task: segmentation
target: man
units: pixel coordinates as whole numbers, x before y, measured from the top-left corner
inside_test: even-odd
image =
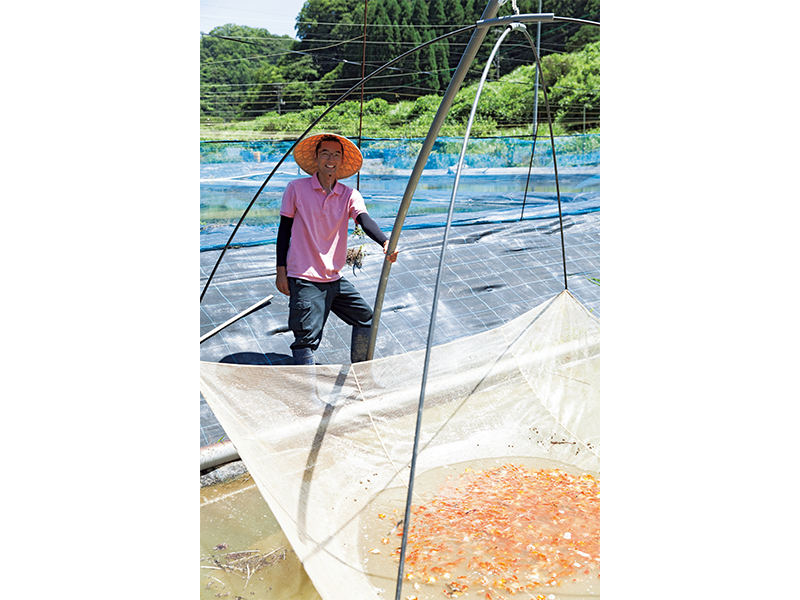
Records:
[[[351,340],[351,362],[365,361],[373,310],[350,283],[339,274],[346,261],[349,219],[353,219],[371,239],[382,245],[386,255],[389,240],[369,216],[362,196],[358,191],[338,182],[358,172],[363,162],[359,149],[346,138],[332,134],[319,134],[304,139],[295,146],[294,157],[297,165],[311,177],[290,181],[283,195],[276,251],[277,259],[276,288],[290,298],[289,326],[296,338],[291,346],[294,363],[298,365],[314,365],[314,353],[320,344],[324,326],[331,311],[353,328]],[[394,264],[398,254],[396,250],[385,258]]]

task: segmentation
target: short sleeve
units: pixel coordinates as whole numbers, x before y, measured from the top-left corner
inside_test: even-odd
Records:
[[[354,220],[358,217],[359,214],[367,212],[366,206],[363,197],[357,189],[353,189],[350,199],[350,208],[349,217]]]
[[[293,218],[295,217],[296,205],[296,198],[295,181],[288,182],[288,184],[284,192],[281,205],[280,214],[282,216]]]

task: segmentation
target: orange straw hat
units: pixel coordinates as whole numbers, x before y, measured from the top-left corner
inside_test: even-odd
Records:
[[[345,137],[329,133],[321,133],[302,139],[295,147],[293,153],[296,164],[310,176],[317,172],[317,162],[316,149],[319,142],[326,138],[334,139],[342,144],[343,155],[340,173],[337,179],[346,179],[359,171],[363,162],[362,154],[356,145]]]

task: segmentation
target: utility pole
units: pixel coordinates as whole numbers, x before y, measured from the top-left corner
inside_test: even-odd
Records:
[[[366,46],[367,32],[367,0],[364,0],[364,20],[362,46],[361,79],[364,80],[365,74]],[[362,129],[363,115],[364,93],[364,85],[362,82],[360,92],[360,110],[359,117],[358,140],[358,147],[361,151],[362,141]],[[360,169],[357,173],[356,189],[360,191]]]
[[[534,108],[534,140],[538,134],[538,102],[539,80],[539,70],[537,66],[535,73],[535,85]],[[541,26],[540,20],[537,24],[536,49],[536,53],[541,61],[540,48]],[[542,13],[542,0],[539,0],[538,12]]]

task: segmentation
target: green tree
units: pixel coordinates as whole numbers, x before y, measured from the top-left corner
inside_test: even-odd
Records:
[[[200,75],[201,115],[231,120],[254,115],[245,111],[244,106],[253,103],[253,86],[273,73],[278,63],[280,53],[291,46],[293,40],[287,36],[273,36],[268,30],[228,24],[213,29],[200,39]]]
[[[350,14],[350,8],[348,0],[307,0],[303,6],[297,18],[297,36],[300,41],[296,50],[310,53],[316,70],[322,74],[332,70],[343,59],[343,48],[339,45],[332,45],[332,42],[338,41],[339,37],[334,34],[334,30],[337,24]]]
[[[292,55],[291,59],[287,57],[281,65],[281,74],[278,81],[285,81],[286,85],[282,89],[282,97],[285,103],[285,107],[287,111],[311,108],[322,103],[318,92],[319,80],[319,73],[315,67],[313,57],[306,55]]]
[[[444,87],[443,83],[444,79],[440,71],[440,66],[437,59],[435,50],[431,45],[419,51],[419,69],[423,74],[427,75],[426,80],[429,89],[436,92]],[[428,14],[428,3],[424,0],[414,0],[412,9],[411,22],[419,26],[419,30],[414,31],[417,35],[414,41],[419,45],[435,38],[437,34],[430,26]]]
[[[433,45],[434,53],[437,65],[439,65],[439,81],[440,87],[444,89],[449,85],[451,77],[450,71],[445,71],[444,67],[450,64],[449,40],[444,40]],[[429,7],[428,20],[430,24],[443,25],[448,23],[445,10],[444,0],[431,0]]]
[[[548,89],[551,104],[557,106],[556,115],[556,120],[569,130],[576,131],[581,130],[585,123],[588,128],[599,126],[600,96],[600,51],[599,42],[594,42],[585,46],[581,51],[569,55],[568,68],[565,73],[552,84],[552,89]]]
[[[307,0],[297,18],[298,40],[270,35],[267,30],[228,25],[215,29],[201,39],[201,114],[231,120],[254,117],[264,112],[293,111],[331,103],[359,81],[363,71],[368,74],[408,50],[442,34],[480,19],[487,0],[368,0],[366,59],[363,58],[364,0]],[[396,103],[405,98],[412,100],[432,92],[442,94],[472,34],[466,33],[428,47],[408,57],[365,85],[365,102],[375,97]],[[541,45],[548,82],[558,80],[575,69],[568,51],[585,49],[599,40],[599,28],[571,23],[542,24]],[[532,64],[533,57],[528,40],[516,32],[509,36],[499,52],[492,78],[509,74],[519,67]],[[542,10],[562,16],[599,20],[599,0],[544,0]],[[573,124],[579,111],[581,127],[585,111],[589,117],[599,110],[599,101],[559,92],[556,85],[550,92],[559,100],[560,119]],[[491,28],[465,78],[465,86],[478,80],[491,50],[503,28]],[[522,12],[538,11],[538,0],[518,0]],[[491,117],[502,127],[504,123],[518,118],[493,113]],[[511,14],[513,4],[507,3],[500,8],[498,15]],[[566,82],[572,85],[591,83],[587,74],[579,81]],[[517,90],[527,103],[530,91]],[[528,31],[535,36],[535,27],[528,25]]]

